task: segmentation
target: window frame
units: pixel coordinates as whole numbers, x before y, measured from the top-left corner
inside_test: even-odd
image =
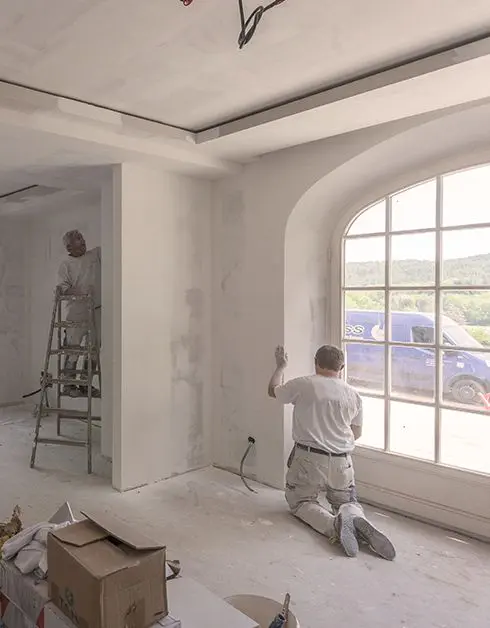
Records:
[[[381,450],[391,455],[401,455],[390,451],[390,409],[392,401],[434,407],[434,453],[433,460],[423,460],[431,464],[441,464],[441,432],[442,410],[463,410],[455,404],[445,402],[442,396],[442,368],[444,352],[450,346],[444,343],[444,337],[441,325],[441,297],[445,291],[457,292],[472,291],[489,291],[490,285],[459,286],[442,286],[442,240],[445,232],[490,227],[490,222],[464,225],[452,225],[444,227],[442,219],[443,199],[443,177],[459,172],[489,165],[485,163],[475,165],[459,170],[435,174],[430,177],[388,193],[365,206],[361,211],[357,211],[336,235],[336,243],[340,243],[339,268],[332,269],[339,279],[339,298],[332,307],[331,318],[335,331],[331,335],[333,341],[345,347],[349,344],[357,343],[382,346],[384,350],[384,392],[370,391],[362,391],[363,396],[384,400],[384,446]],[[390,339],[391,319],[390,296],[393,291],[414,292],[428,291],[433,292],[435,298],[434,321],[434,343],[397,342]],[[411,286],[395,285],[391,283],[391,270],[392,266],[391,245],[392,237],[400,235],[416,235],[425,233],[435,233],[435,281],[429,285]],[[434,350],[435,362],[434,400],[418,400],[414,400],[398,395],[391,390],[391,347],[417,347]],[[385,245],[385,285],[372,287],[362,286],[345,286],[345,256],[346,242],[357,239],[377,237],[384,237]],[[366,340],[349,338],[345,333],[345,292],[384,292],[385,327],[388,331],[384,340]],[[436,190],[435,223],[434,227],[393,231],[391,223],[392,211],[392,197],[406,190],[431,181],[436,181]],[[383,201],[385,202],[385,231],[348,235],[349,230],[360,214]],[[488,412],[484,408],[464,406],[465,412],[488,416]],[[470,350],[475,353],[490,351],[488,347],[475,347]],[[450,345],[452,351],[468,351],[468,348]],[[359,445],[364,448],[380,450],[368,445]]]

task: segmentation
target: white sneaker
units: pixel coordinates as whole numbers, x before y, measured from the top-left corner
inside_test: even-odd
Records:
[[[371,550],[386,560],[392,561],[396,556],[396,551],[393,545],[386,535],[385,535],[366,519],[362,517],[355,517],[353,523],[355,530],[361,539],[367,542]]]
[[[345,553],[349,557],[356,557],[359,551],[359,547],[354,524],[354,517],[348,514],[343,515],[340,509],[335,521],[335,526],[339,541]]]

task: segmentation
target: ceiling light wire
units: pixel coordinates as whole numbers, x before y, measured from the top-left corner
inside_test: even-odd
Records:
[[[238,0],[239,6],[241,25],[241,30],[238,39],[239,48],[241,49],[251,41],[264,14],[271,9],[286,1],[287,0],[274,0],[265,6],[259,6],[252,12],[248,18],[246,18],[243,4],[243,0]]]

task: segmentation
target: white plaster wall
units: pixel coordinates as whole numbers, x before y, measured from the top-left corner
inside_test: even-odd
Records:
[[[115,168],[112,192],[107,194],[102,210],[112,215],[103,217],[103,249],[113,251],[112,277],[113,293],[112,302],[112,360],[114,368],[111,381],[112,408],[104,407],[104,415],[109,411],[113,418],[113,485],[121,491],[210,464],[211,408],[211,183],[124,163]]]
[[[269,155],[244,168],[244,173],[216,184],[214,192],[214,337],[216,358],[214,362],[214,461],[219,466],[237,470],[249,433],[257,439],[256,453],[246,470],[248,474],[280,488],[284,481],[284,454],[291,444],[289,414],[267,398],[266,386],[274,365],[273,352],[275,344],[285,341],[290,355],[289,377],[312,369],[312,349],[324,342],[339,342],[340,249],[336,243],[343,227],[355,212],[380,196],[435,174],[490,159],[489,106],[485,105],[462,111],[423,116],[362,131]]]
[[[285,341],[285,306],[301,329],[297,342],[290,336],[287,345],[291,360],[290,376],[310,370],[312,346],[326,340],[324,320],[325,296],[326,287],[317,271],[320,266],[325,272],[329,233],[324,236],[324,247],[317,247],[319,216],[303,216],[304,223],[291,238],[296,249],[288,261],[293,288],[285,291],[285,238],[287,222],[294,208],[303,196],[320,178],[383,136],[371,130],[269,155],[246,167],[241,175],[225,180],[216,185],[214,197],[214,335],[217,356],[214,373],[215,396],[214,461],[218,466],[237,470],[250,434],[256,438],[256,457],[251,457],[246,472],[271,485],[281,487],[284,481],[284,455],[291,443],[289,419],[285,424],[283,409],[267,397],[267,384],[274,365],[273,352],[276,345]],[[386,128],[384,134],[388,136],[393,132]]]
[[[13,217],[1,217],[0,222],[0,405],[17,402],[26,391],[28,380],[27,355],[29,347],[25,332],[27,308],[25,272],[25,253],[27,224],[24,219]]]
[[[28,229],[26,233],[27,244],[25,253],[29,311],[27,332],[30,348],[27,359],[28,392],[38,387],[40,372],[43,367],[48,337],[49,325],[53,304],[53,298],[59,265],[66,256],[61,237],[70,229],[79,229],[84,235],[89,248],[99,246],[101,242],[100,203],[99,195],[87,194],[72,201],[63,209],[44,209],[31,215],[28,219]]]

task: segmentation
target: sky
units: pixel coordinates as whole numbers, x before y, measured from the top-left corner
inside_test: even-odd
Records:
[[[443,176],[443,201],[442,226],[469,225],[490,222],[490,165]],[[431,180],[408,189],[392,196],[392,231],[415,229],[434,228],[436,215],[436,180]],[[443,259],[452,259],[490,253],[490,227],[476,229],[472,228],[443,233]],[[408,259],[435,260],[435,232],[426,234],[392,235],[392,259],[397,260]],[[384,261],[384,237],[350,240],[346,242],[346,262]],[[386,218],[384,200],[369,208],[354,221],[348,233],[352,235],[373,233],[384,231]]]

